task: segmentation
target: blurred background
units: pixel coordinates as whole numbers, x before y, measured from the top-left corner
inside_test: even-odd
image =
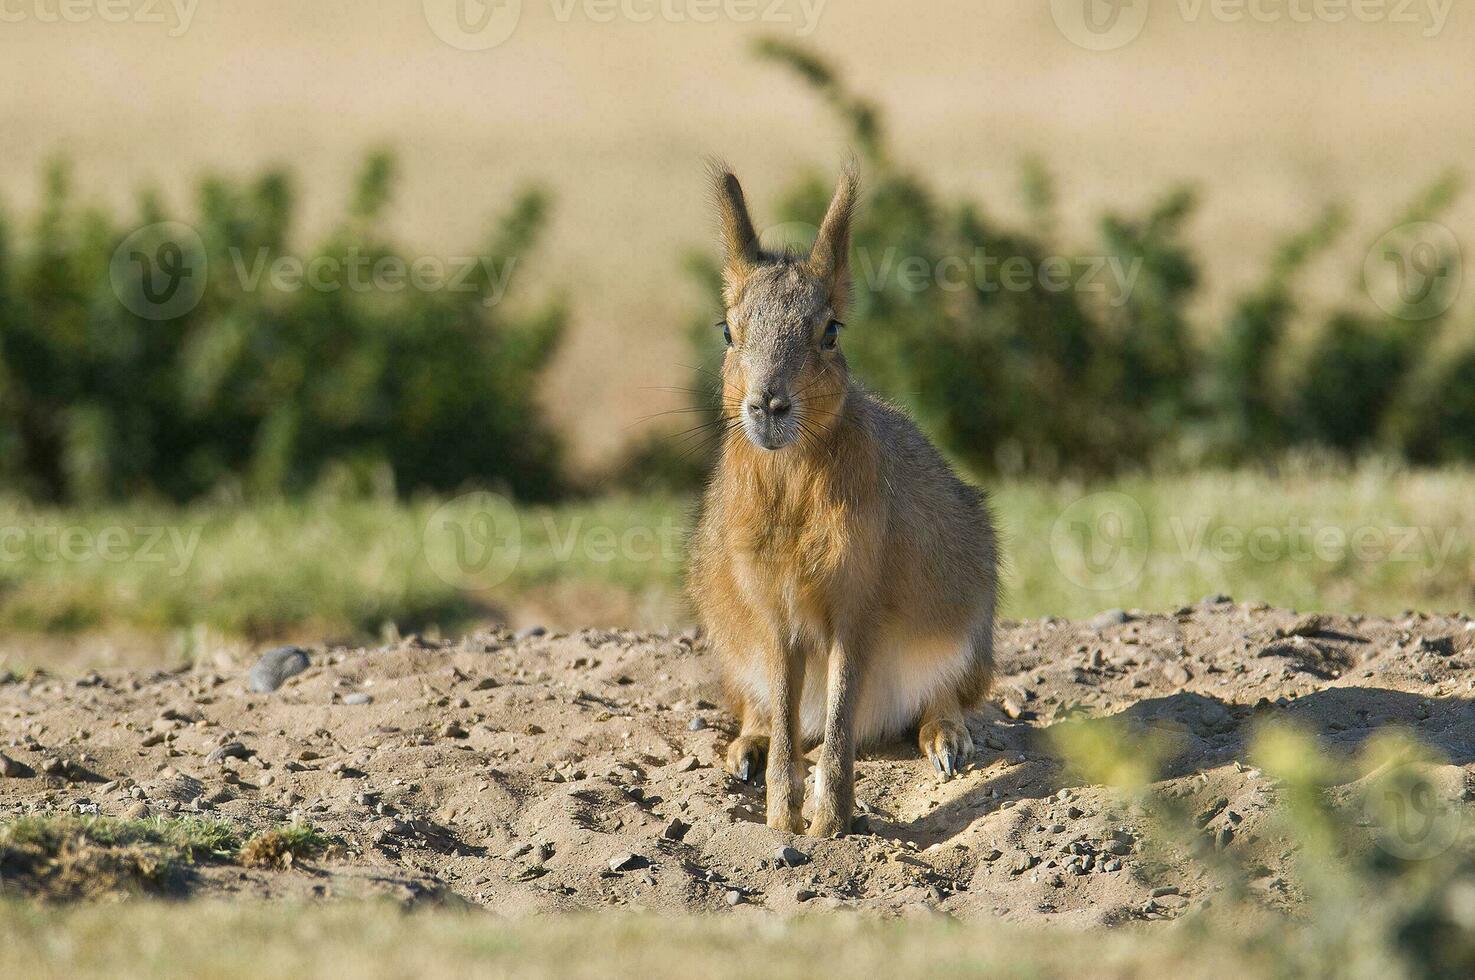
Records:
[[[468,624],[685,626],[681,542],[710,452],[710,379],[721,350],[705,157],[732,163],[770,240],[805,244],[844,158],[858,156],[868,185],[846,352],[862,378],[912,411],[962,469],[992,491],[1008,539],[1010,617],[1083,616],[1111,607],[1170,608],[1215,593],[1291,607],[1379,612],[1467,607],[1475,589],[1475,338],[1465,266],[1475,208],[1463,168],[1475,149],[1473,22],[1446,0],[1339,5],[1305,2],[940,2],[906,13],[873,0],[280,2],[7,4],[0,41],[0,422],[0,669],[195,655],[223,645],[461,630]]]

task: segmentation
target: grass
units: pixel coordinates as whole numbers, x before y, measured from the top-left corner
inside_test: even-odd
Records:
[[[1091,936],[1052,932],[1049,944],[1030,932],[935,919],[878,922],[849,917],[810,917],[789,922],[734,917],[725,919],[600,916],[535,917],[512,922],[445,910],[404,915],[389,905],[280,906],[204,903],[184,907],[134,902],[121,908],[76,907],[43,913],[22,905],[0,905],[0,928],[10,939],[0,946],[0,974],[38,978],[331,976],[452,978],[470,975],[504,977],[743,977],[794,978],[871,975],[901,978],[952,976],[1212,977],[1218,964],[1178,943],[1143,944],[1128,935]]]
[[[285,868],[302,859],[314,857],[322,853],[329,845],[329,839],[313,827],[302,824],[295,824],[264,831],[251,838],[241,849],[238,856],[239,862],[248,867]]]
[[[402,630],[456,629],[479,619],[511,619],[533,607],[552,625],[588,625],[593,617],[642,627],[686,619],[680,595],[683,543],[693,501],[677,497],[613,497],[552,507],[515,508],[499,498],[465,495],[448,500],[312,499],[290,503],[174,507],[138,505],[82,512],[0,501],[0,630],[50,633],[91,630],[180,631],[199,626],[250,639],[297,635],[367,638],[391,623]],[[1369,464],[1347,471],[1290,466],[1275,475],[1247,471],[1131,477],[1091,486],[1029,482],[990,484],[1008,561],[1004,615],[1084,617],[1111,607],[1170,608],[1216,592],[1293,608],[1392,614],[1411,608],[1443,610],[1467,607],[1475,596],[1475,471],[1414,472]]]
[[[207,861],[224,861],[250,867],[288,867],[296,860],[320,855],[330,841],[309,825],[294,824],[268,828],[253,835],[231,822],[216,819],[151,817],[143,819],[32,815],[0,823],[0,887],[12,882],[22,893],[53,900],[96,898],[119,894],[168,894],[178,890],[190,866]]]

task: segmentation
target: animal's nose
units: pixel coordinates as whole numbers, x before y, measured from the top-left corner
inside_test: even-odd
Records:
[[[783,416],[788,413],[791,407],[791,401],[785,396],[767,393],[758,396],[750,397],[747,403],[747,408],[750,413],[756,416],[766,415],[777,418]]]

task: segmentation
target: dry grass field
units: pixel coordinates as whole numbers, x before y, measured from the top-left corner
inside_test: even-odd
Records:
[[[557,196],[552,243],[514,273],[570,290],[576,326],[553,376],[549,399],[585,464],[604,461],[653,413],[678,398],[648,388],[685,382],[685,320],[700,299],[679,272],[681,251],[711,237],[700,161],[707,153],[725,154],[744,175],[760,211],[802,166],[835,164],[848,150],[827,111],[792,79],[752,60],[748,45],[759,34],[798,37],[828,54],[859,89],[877,98],[904,157],[949,189],[967,190],[995,214],[1020,215],[1019,162],[1037,154],[1059,172],[1066,236],[1084,242],[1103,208],[1139,206],[1176,179],[1194,180],[1206,193],[1193,238],[1208,257],[1206,305],[1255,278],[1273,241],[1334,196],[1353,206],[1354,234],[1314,272],[1313,286],[1327,296],[1346,293],[1366,251],[1419,185],[1473,156],[1475,132],[1461,109],[1475,99],[1475,74],[1468,69],[1475,17],[1430,1],[1359,4],[1380,22],[1303,16],[1334,5],[1301,0],[1259,0],[1234,18],[1235,4],[1158,0],[1137,39],[1115,51],[1087,52],[1064,37],[1046,4],[1022,0],[944,0],[905,12],[877,0],[769,0],[752,5],[704,0],[523,0],[512,36],[488,51],[459,50],[434,34],[422,3],[357,0],[88,4],[58,22],[48,1],[9,4],[0,39],[0,200],[23,209],[36,201],[39,167],[57,153],[75,161],[79,185],[123,205],[140,185],[157,184],[171,201],[189,201],[195,178],[209,169],[240,173],[284,161],[299,172],[309,226],[339,212],[341,192],[366,147],[388,143],[401,151],[405,176],[393,224],[431,256],[470,250],[513,188],[537,180]],[[1469,200],[1450,217],[1455,228],[1475,217]],[[123,10],[124,23],[105,21],[104,10]]]

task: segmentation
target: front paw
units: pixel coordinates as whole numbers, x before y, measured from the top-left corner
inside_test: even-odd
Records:
[[[966,725],[959,721],[947,721],[924,723],[919,740],[922,748],[937,772],[944,779],[951,779],[964,769],[967,761],[974,751],[974,744]]]
[[[726,757],[728,771],[738,780],[753,785],[760,785],[764,782],[769,742],[768,736],[758,735],[746,735],[735,738],[727,750]]]

